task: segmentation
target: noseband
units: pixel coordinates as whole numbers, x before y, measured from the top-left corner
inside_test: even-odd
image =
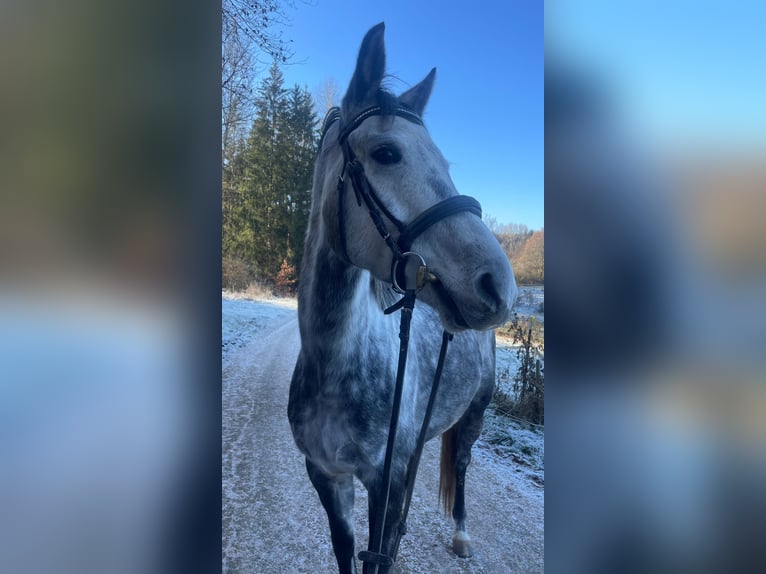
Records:
[[[452,196],[435,204],[424,211],[407,225],[395,217],[380,199],[364,173],[364,167],[352,150],[348,142],[349,135],[370,117],[385,114],[381,106],[373,106],[360,113],[346,126],[341,129],[338,139],[344,158],[343,170],[338,178],[338,215],[342,254],[348,261],[344,216],[345,177],[349,177],[354,191],[358,207],[364,203],[376,228],[392,254],[391,282],[396,292],[403,293],[408,289],[408,279],[405,270],[407,259],[412,258],[420,261],[418,277],[416,288],[422,288],[427,277],[425,262],[421,256],[411,252],[412,245],[419,236],[434,224],[443,219],[464,212],[469,212],[481,217],[482,211],[479,202],[472,197],[463,195]],[[420,116],[405,106],[398,105],[393,114],[422,127],[423,122]],[[331,108],[324,120],[320,148],[325,135],[331,125],[340,119],[340,108]],[[389,231],[383,216],[397,227],[398,238],[394,239]]]
[[[348,136],[369,117],[385,114],[381,106],[373,106],[361,112],[347,126],[342,127],[338,139],[344,158],[344,167],[338,178],[338,217],[342,255],[348,262],[344,218],[345,177],[349,176],[359,207],[364,201],[374,225],[392,253],[391,283],[395,291],[403,295],[402,299],[384,311],[387,315],[401,308],[400,347],[392,409],[379,497],[379,510],[369,541],[368,550],[359,553],[359,558],[370,565],[374,574],[380,565],[393,565],[401,538],[406,532],[406,520],[422,451],[431,417],[449,342],[453,336],[445,330],[428,402],[415,448],[408,462],[402,507],[399,511],[400,520],[391,555],[384,554],[382,546],[391,486],[391,465],[401,403],[411,320],[417,292],[424,287],[426,281],[438,279],[427,270],[426,263],[420,255],[411,251],[414,241],[424,232],[438,221],[463,212],[469,212],[481,217],[482,213],[479,202],[472,197],[460,195],[450,197],[428,208],[408,224],[404,224],[387,209],[365,175],[363,166],[348,143]],[[420,116],[404,106],[398,106],[392,113],[418,125],[424,125]],[[340,119],[340,109],[335,107],[328,112],[323,124],[320,147],[330,126]],[[383,216],[396,226],[399,239],[392,238]],[[407,260],[413,260],[418,266],[414,276],[407,271]]]

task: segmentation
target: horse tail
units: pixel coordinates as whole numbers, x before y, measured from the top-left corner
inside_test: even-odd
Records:
[[[456,488],[455,457],[456,457],[456,434],[457,436],[456,425],[443,433],[441,439],[441,453],[440,470],[439,497],[444,509],[445,514],[451,514],[455,500]]]

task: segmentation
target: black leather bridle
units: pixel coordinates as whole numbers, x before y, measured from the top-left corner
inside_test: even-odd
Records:
[[[376,228],[392,254],[391,284],[396,291],[403,294],[407,288],[404,268],[407,257],[416,256],[411,250],[414,241],[432,225],[445,218],[464,212],[472,213],[481,218],[482,212],[479,202],[471,196],[458,195],[447,198],[428,208],[407,225],[395,217],[380,199],[364,173],[364,167],[351,148],[348,141],[349,135],[367,119],[385,113],[381,106],[374,106],[364,110],[345,126],[341,127],[338,139],[344,158],[343,169],[338,178],[338,215],[341,250],[344,258],[348,259],[345,228],[345,201],[346,177],[350,179],[358,207],[364,203]],[[393,110],[393,114],[418,125],[424,125],[421,117],[409,108],[399,105]],[[328,112],[323,125],[322,141],[330,126],[341,118],[340,108],[333,108]],[[394,239],[388,229],[383,216],[394,224],[398,232],[398,238]],[[425,264],[421,256],[417,256],[424,268]],[[416,288],[422,288],[422,284]]]
[[[447,344],[454,336],[445,330],[429,399],[416,446],[408,464],[403,503],[400,513],[400,522],[391,556],[382,553],[383,536],[390,493],[393,450],[398,424],[406,363],[411,319],[417,292],[429,281],[439,280],[428,269],[422,257],[411,250],[414,242],[420,235],[438,221],[463,212],[469,212],[481,218],[482,213],[480,203],[472,197],[461,195],[449,197],[428,208],[407,225],[395,217],[380,199],[365,175],[363,166],[349,145],[348,136],[368,118],[391,113],[415,124],[424,125],[421,117],[409,108],[399,105],[391,112],[385,112],[381,106],[370,107],[360,113],[345,126],[341,126],[338,141],[344,156],[343,169],[338,178],[338,222],[342,255],[348,262],[344,215],[345,180],[349,178],[359,207],[364,203],[378,232],[392,253],[391,283],[394,290],[403,295],[402,299],[383,312],[388,314],[401,309],[399,360],[384,465],[377,519],[371,534],[367,551],[359,552],[359,559],[369,564],[373,574],[377,572],[380,565],[390,566],[394,563],[401,538],[406,532],[406,521],[416,475],[432,412],[446,356]],[[331,108],[324,120],[320,143],[320,150],[329,127],[341,118],[340,108]],[[389,231],[383,216],[397,227],[398,238],[394,239]],[[407,259],[413,259],[418,266],[415,274],[407,273]]]

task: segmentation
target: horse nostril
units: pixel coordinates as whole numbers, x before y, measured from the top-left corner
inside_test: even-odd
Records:
[[[491,273],[485,272],[478,277],[475,283],[477,293],[485,304],[493,313],[497,311],[499,307],[503,305],[503,300],[501,296],[498,292],[494,278]]]

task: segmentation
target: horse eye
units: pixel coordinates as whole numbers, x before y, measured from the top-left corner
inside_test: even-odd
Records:
[[[375,149],[371,154],[372,158],[379,163],[386,165],[397,163],[402,159],[401,152],[396,147],[389,145],[385,145]]]

